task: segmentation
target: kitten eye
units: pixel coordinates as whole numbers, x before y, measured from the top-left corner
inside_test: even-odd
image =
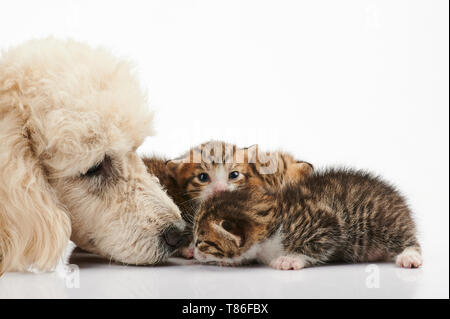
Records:
[[[229,179],[237,179],[235,178],[239,177],[240,173],[238,171],[234,171],[229,174]]]
[[[202,173],[197,176],[197,177],[201,182],[205,182],[209,181],[209,175],[206,173]]]
[[[227,220],[224,220],[221,224],[222,228],[230,233],[233,228],[233,226],[231,222]]]

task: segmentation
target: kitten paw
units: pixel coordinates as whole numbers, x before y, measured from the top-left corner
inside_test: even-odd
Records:
[[[269,266],[275,269],[284,270],[297,270],[301,269],[305,267],[305,261],[303,257],[299,256],[292,255],[290,256],[281,256],[275,259],[270,262]]]
[[[401,267],[406,268],[417,268],[421,266],[423,262],[423,259],[420,253],[420,252],[413,248],[406,248],[403,252],[396,257],[396,264]]]
[[[190,246],[186,247],[182,247],[180,250],[180,252],[181,256],[187,259],[192,259],[194,256],[194,249]]]

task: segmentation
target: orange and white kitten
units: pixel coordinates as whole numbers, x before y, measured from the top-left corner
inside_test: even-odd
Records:
[[[295,160],[292,155],[282,152],[263,153],[259,151],[257,145],[246,148],[239,148],[235,145],[219,141],[211,141],[200,145],[193,148],[179,158],[167,161],[161,158],[144,158],[144,162],[147,166],[149,172],[156,176],[179,207],[185,220],[192,223],[196,209],[201,202],[222,191],[232,191],[242,189],[278,189],[287,183],[302,181],[313,173],[313,166],[307,162]],[[189,258],[193,256],[192,245],[190,250],[182,249],[182,255]]]

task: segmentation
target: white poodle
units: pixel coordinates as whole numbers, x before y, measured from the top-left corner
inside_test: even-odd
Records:
[[[185,224],[177,207],[154,178],[146,172],[146,168],[135,151],[150,132],[152,116],[148,113],[146,99],[131,72],[128,64],[113,57],[106,51],[75,42],[46,39],[31,41],[2,53],[0,57],[0,274],[6,271],[23,271],[28,269],[51,270],[57,263],[70,239],[82,248],[120,262],[135,264],[152,264],[162,261],[179,245]]]

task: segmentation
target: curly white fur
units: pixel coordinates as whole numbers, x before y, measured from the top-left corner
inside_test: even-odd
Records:
[[[167,256],[167,249],[159,235],[169,226],[184,227],[179,210],[154,179],[150,176],[135,150],[151,132],[152,114],[148,113],[146,99],[132,73],[128,63],[118,60],[106,51],[72,41],[62,41],[51,39],[34,40],[4,52],[0,58],[0,274],[6,271],[23,271],[31,267],[42,270],[50,270],[55,266],[70,238],[80,247],[118,261],[136,264],[150,264],[158,262]],[[102,160],[107,155],[111,160],[111,176],[104,180],[99,177],[87,177],[82,175],[91,167]]]

